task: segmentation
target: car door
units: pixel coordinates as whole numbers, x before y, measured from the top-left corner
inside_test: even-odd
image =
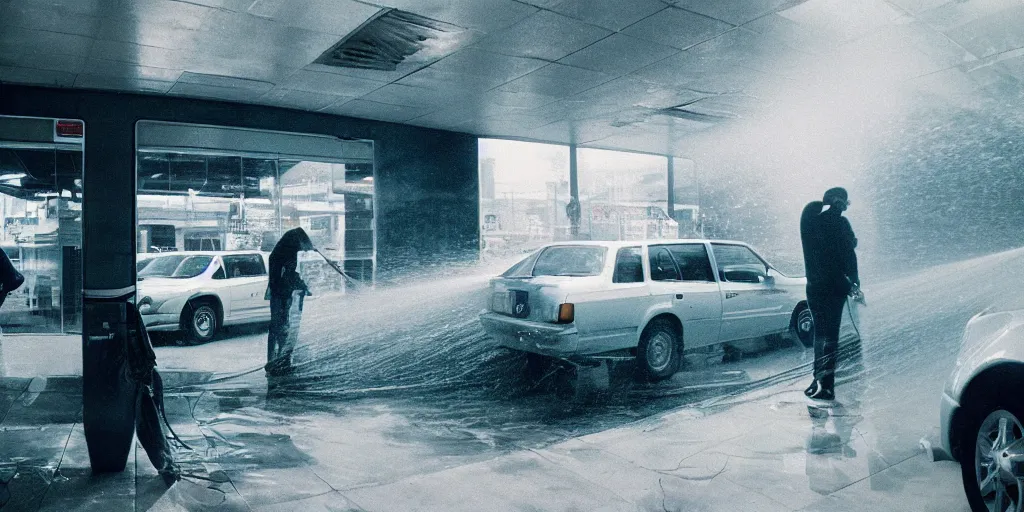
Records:
[[[612,276],[603,275],[611,281],[599,289],[586,292],[574,292],[572,296],[575,303],[576,323],[579,330],[581,343],[578,350],[582,353],[598,353],[635,347],[637,331],[650,304],[651,295],[644,278],[643,255],[642,246],[621,247],[616,251]]]
[[[263,307],[263,302],[267,280],[267,271],[262,256],[258,254],[237,254],[223,256],[224,268],[226,275],[226,285],[225,296],[221,300],[230,299],[230,308],[225,304],[225,311],[231,310],[232,321],[242,321],[258,315]]]
[[[721,284],[723,312],[720,338],[722,342],[754,338],[782,331],[787,328],[791,311],[787,310],[785,290],[776,287],[773,280],[768,279],[768,265],[748,247],[736,244],[712,243],[717,275]]]
[[[680,243],[682,244],[649,245],[648,256],[650,267],[650,287],[652,296],[660,296],[672,301],[673,310],[683,323],[684,337],[684,345],[690,348],[709,345],[717,342],[722,312],[722,301],[719,284],[715,281],[706,245],[702,243]]]

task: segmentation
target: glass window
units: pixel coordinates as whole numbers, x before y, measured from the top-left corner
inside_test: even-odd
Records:
[[[532,276],[539,276],[549,275],[558,276],[590,276],[599,275],[604,267],[604,260],[607,248],[601,247],[567,246],[548,247],[540,254],[534,266]]]
[[[673,258],[668,249],[662,246],[652,246],[650,250],[651,279],[655,281],[676,281],[680,280],[680,274]]]
[[[217,269],[213,275],[213,279],[217,280],[221,280],[226,279],[226,274],[223,266],[222,266]]]
[[[667,210],[668,187],[667,172],[667,157],[594,149],[578,149],[578,170],[580,210],[580,232],[583,239],[602,240],[626,240],[673,239],[678,237],[678,224],[669,217]]]
[[[168,255],[166,256],[159,256],[152,259],[151,262],[138,272],[138,277],[168,277],[172,275],[185,258],[187,256],[181,255]]]
[[[676,244],[666,246],[679,267],[681,276],[683,281],[707,281],[714,282],[715,280],[707,250],[705,244]]]
[[[767,273],[767,265],[747,247],[737,245],[719,244],[713,244],[719,275],[722,281],[756,283],[761,282]]]
[[[569,148],[564,146],[492,139],[479,139],[480,216],[482,256],[503,258],[535,250],[546,243],[573,239],[566,208],[570,198],[569,187]]]
[[[262,276],[267,274],[263,259],[260,255],[236,255],[234,256],[224,256],[223,259],[226,273],[230,278]]]
[[[619,249],[617,254],[615,271],[613,277],[613,283],[630,283],[643,282],[644,280],[642,265],[642,252],[640,247],[628,247]]]
[[[213,256],[192,256],[184,260],[169,277],[174,278],[190,278],[197,277],[205,271],[213,260]]]

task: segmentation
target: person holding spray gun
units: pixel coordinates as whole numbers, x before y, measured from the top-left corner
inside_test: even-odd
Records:
[[[303,298],[310,294],[309,289],[297,271],[299,252],[314,250],[311,240],[302,228],[295,228],[285,233],[276,244],[269,257],[269,281],[265,298],[270,300],[271,318],[268,340],[266,372],[268,376],[275,377],[291,374],[291,358],[298,327],[297,322],[301,315]]]
[[[861,291],[855,250],[857,241],[849,221],[841,215],[851,205],[846,189],[836,187],[825,192],[823,200],[810,203],[805,207],[801,217],[800,225],[807,280],[807,299],[815,323],[814,364],[814,379],[804,393],[809,398],[819,400],[834,400],[835,374],[840,329],[844,307],[849,296],[858,302],[865,303]]]

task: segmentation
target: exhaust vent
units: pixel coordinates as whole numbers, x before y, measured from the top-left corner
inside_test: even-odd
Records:
[[[417,60],[428,60],[446,55],[452,51],[464,29],[460,27],[396,9],[383,10],[329,49],[317,59],[314,63],[337,67],[393,71],[403,62],[415,55]]]

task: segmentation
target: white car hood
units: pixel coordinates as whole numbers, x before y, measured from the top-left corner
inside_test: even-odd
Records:
[[[969,321],[965,329],[960,353],[957,359],[955,369],[947,385],[947,391],[953,397],[958,398],[969,378],[977,373],[982,369],[1004,361],[1024,362],[1024,310],[1013,310],[1009,311],[986,311],[978,314]]]

